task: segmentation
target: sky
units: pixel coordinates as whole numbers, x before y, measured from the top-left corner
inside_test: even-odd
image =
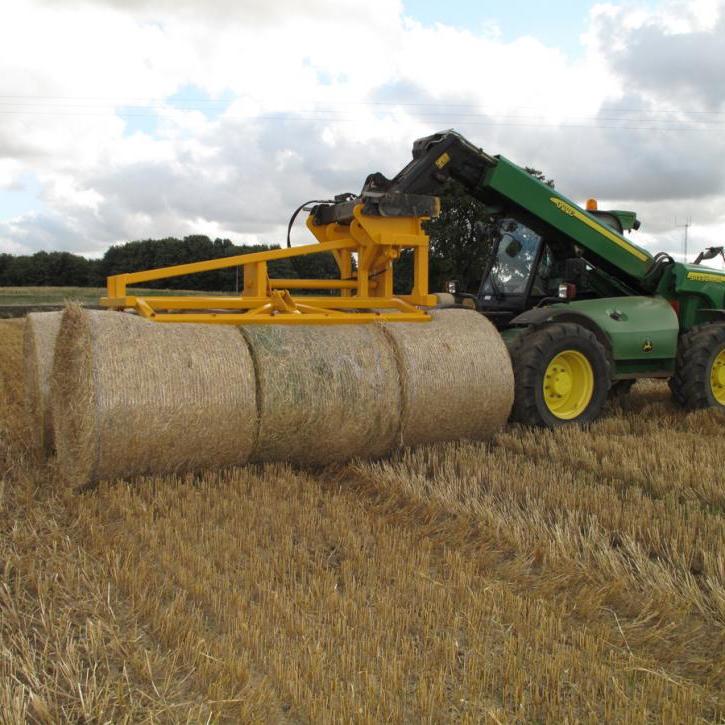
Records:
[[[688,259],[706,246],[725,243],[725,0],[586,2],[391,0],[205,0],[7,0],[0,26],[0,251],[19,253],[59,249],[96,257],[113,244],[135,239],[202,234],[245,242],[282,243],[290,214],[301,202],[359,189],[369,172],[395,173],[407,162],[414,139],[447,128],[456,128],[483,150],[544,171],[564,194],[580,201],[596,196],[602,208],[636,209],[643,225],[633,238],[652,252],[666,251],[682,259],[685,223],[688,227]],[[301,221],[294,227],[293,244],[312,242]]]

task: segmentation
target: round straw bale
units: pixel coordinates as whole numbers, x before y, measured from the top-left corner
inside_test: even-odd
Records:
[[[444,292],[435,293],[436,301],[436,308],[444,308],[453,307],[456,303],[454,295],[450,293]]]
[[[378,324],[363,324],[348,326],[303,325],[297,326],[249,326],[242,329],[255,363],[260,421],[258,443],[252,458],[256,461],[288,461],[301,465],[323,465],[356,457],[378,457],[392,450],[397,442],[400,419],[400,387],[395,357],[391,345]]]
[[[31,313],[27,315],[24,328],[25,403],[28,416],[33,446],[40,454],[47,455],[54,447],[53,424],[50,403],[50,378],[56,341],[60,327],[62,314],[62,312]]]
[[[438,441],[461,439],[486,439],[506,423],[513,403],[514,383],[512,367],[505,344],[493,325],[482,314],[462,309],[431,310],[432,321],[428,323],[385,323],[384,328],[396,351],[402,385],[402,444],[408,446]]]
[[[120,312],[85,311],[73,305],[64,312],[54,363],[51,392],[60,470],[69,482],[80,485],[96,480],[150,473],[176,472],[246,463],[253,447],[257,429],[256,395],[253,364],[246,344],[235,326],[154,323]]]

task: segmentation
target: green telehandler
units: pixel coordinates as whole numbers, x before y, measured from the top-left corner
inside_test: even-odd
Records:
[[[486,204],[487,218],[475,224],[482,243],[491,245],[490,261],[475,295],[449,287],[456,304],[474,307],[493,321],[507,343],[513,365],[515,381],[514,420],[527,424],[551,427],[569,423],[587,423],[597,418],[608,396],[623,393],[639,378],[668,378],[674,400],[684,408],[725,407],[725,272],[693,264],[679,263],[666,253],[651,255],[624,235],[641,224],[633,211],[599,210],[593,199],[583,208],[502,156],[490,156],[451,129],[415,141],[412,161],[390,180],[378,172],[367,177],[361,195],[312,208],[313,224],[349,223],[355,204],[364,203],[364,214],[387,216],[421,213],[430,197],[441,194],[452,179],[462,185],[468,194]],[[715,258],[720,248],[710,248],[702,258]]]

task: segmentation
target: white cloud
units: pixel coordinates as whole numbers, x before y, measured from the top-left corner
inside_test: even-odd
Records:
[[[712,63],[717,68],[725,37],[719,2],[669,3],[651,11],[601,4],[592,10],[583,57],[575,60],[529,36],[507,43],[489,28],[474,32],[438,25],[430,28],[403,16],[400,2],[336,0],[266,2],[150,0],[52,3],[25,1],[0,25],[0,188],[9,189],[28,173],[39,179],[44,210],[0,222],[0,250],[66,249],[97,254],[113,242],[137,238],[203,233],[247,241],[281,241],[288,215],[301,201],[358,189],[369,171],[395,173],[408,159],[413,138],[454,125],[488,151],[543,169],[565,193],[580,199],[593,194],[639,210],[648,231],[647,246],[672,248],[676,240],[675,217],[694,217],[693,238],[715,242],[723,224],[725,134],[709,129],[722,100],[711,76],[691,69]],[[193,99],[183,111],[169,97],[194,87],[211,103]],[[675,85],[666,82],[673,56],[680,70]]]

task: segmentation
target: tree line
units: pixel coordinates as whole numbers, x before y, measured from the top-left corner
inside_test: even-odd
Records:
[[[99,287],[105,286],[106,278],[111,275],[276,249],[277,245],[236,245],[227,239],[212,239],[202,235],[192,235],[181,239],[173,238],[140,240],[111,246],[100,259],[90,259],[67,252],[40,252],[30,255],[0,254],[0,286],[44,286]],[[146,283],[144,287],[156,288],[235,292],[242,287],[242,273],[236,267]],[[337,267],[331,254],[327,253],[269,262],[270,276],[286,278],[332,278],[338,276]]]

